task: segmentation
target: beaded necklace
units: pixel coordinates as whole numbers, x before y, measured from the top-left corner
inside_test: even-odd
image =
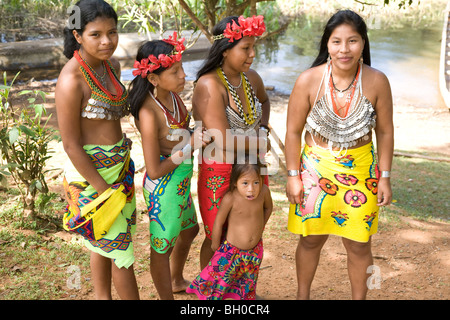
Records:
[[[247,113],[244,112],[242,103],[235,89],[241,87],[239,86],[237,87],[232,85],[227,78],[222,68],[220,67],[216,70],[219,77],[227,88],[231,95],[235,103],[238,108],[239,114],[242,120],[248,125],[252,125],[256,120],[258,118],[256,110],[256,106],[253,89],[245,73],[240,73],[241,79],[241,83],[243,87],[245,95],[247,108]]]
[[[314,142],[314,137],[319,137],[322,141],[327,142],[330,153],[334,147],[340,148],[339,152],[343,150],[356,145],[360,141],[368,141],[370,138],[370,132],[376,125],[376,113],[372,103],[362,94],[362,62],[360,62],[358,74],[354,86],[352,96],[345,112],[345,116],[341,117],[336,111],[332,92],[332,86],[328,85],[331,77],[331,62],[327,62],[321,82],[319,86],[315,100],[306,121],[305,128],[310,134]],[[319,100],[318,98],[323,83],[325,87],[325,93]]]
[[[82,108],[81,116],[90,119],[96,119],[117,120],[129,113],[129,106],[127,102],[128,93],[125,88],[119,81],[112,68],[109,61],[102,61],[105,72],[104,76],[107,74],[111,80],[116,90],[116,95],[112,94],[106,87],[106,85],[99,80],[97,74],[93,69],[79,54],[78,50],[76,50],[73,55],[80,64],[80,70],[82,73],[91,90],[91,96],[86,106]]]
[[[344,113],[343,117],[346,117],[348,113],[350,105],[354,97],[355,92],[360,72],[360,65],[358,65],[357,71],[355,74],[354,78],[349,86],[345,90],[341,90],[337,89],[334,83],[332,74],[330,69],[329,89],[332,97],[332,103],[334,112],[339,116],[339,111],[343,109]],[[344,92],[348,91],[351,87],[352,89],[347,95],[345,102],[342,107],[337,100],[336,93],[336,91],[340,92],[337,95],[340,98],[344,97]]]
[[[164,106],[158,98],[156,98],[149,90],[149,94],[164,113],[166,120],[166,124],[169,128],[169,134],[167,137],[168,140],[177,142],[178,138],[177,129],[187,129],[190,120],[190,116],[180,97],[178,95],[171,92],[170,93],[172,97],[174,112],[173,110],[173,114]]]

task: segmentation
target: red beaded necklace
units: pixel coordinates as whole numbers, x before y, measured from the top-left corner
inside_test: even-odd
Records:
[[[78,50],[74,51],[74,56],[86,72],[88,73],[90,77],[101,91],[107,95],[111,100],[120,100],[124,90],[123,86],[119,82],[115,77],[109,64],[104,61],[102,62],[106,68],[106,70],[110,78],[113,83],[116,90],[116,95],[113,95],[98,79],[94,70],[79,54]]]

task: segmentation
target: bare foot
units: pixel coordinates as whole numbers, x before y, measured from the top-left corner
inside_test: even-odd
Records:
[[[184,279],[181,281],[173,281],[172,284],[172,292],[174,293],[185,292],[187,288],[190,284],[190,281]]]

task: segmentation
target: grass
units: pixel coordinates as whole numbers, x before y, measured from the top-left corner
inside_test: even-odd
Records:
[[[448,222],[450,217],[450,205],[447,190],[449,182],[450,164],[446,162],[440,162],[414,158],[395,157],[393,163],[392,184],[394,204],[386,209],[388,213],[405,215],[420,219],[436,219]]]
[[[69,240],[60,237],[62,215],[64,204],[59,194],[51,193],[47,199],[40,199],[46,203],[41,208],[38,220],[34,223],[24,223],[19,214],[21,205],[17,203],[18,190],[11,188],[0,193],[0,299],[9,300],[38,299],[43,300],[70,299],[80,299],[93,290],[90,280],[89,253],[79,240]],[[410,158],[395,157],[393,163],[392,183],[394,204],[383,209],[380,221],[380,229],[388,229],[401,226],[399,215],[425,220],[441,220],[449,222],[449,205],[447,191],[450,163]],[[281,171],[269,178],[274,206],[274,210],[265,232],[265,237],[275,237],[279,239],[298,239],[286,230],[288,211],[288,205],[285,194],[285,175]],[[136,257],[135,269],[137,274],[149,271],[148,257],[144,254]],[[138,233],[148,231],[141,225],[136,237],[135,250],[140,251],[149,245]],[[69,287],[78,276],[82,284],[79,290]],[[139,214],[138,225],[143,218]],[[78,274],[73,270],[80,270]]]

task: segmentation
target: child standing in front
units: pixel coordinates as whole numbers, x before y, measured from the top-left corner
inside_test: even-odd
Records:
[[[257,164],[250,164],[248,160],[243,164],[233,164],[230,180],[230,189],[225,195],[219,208],[213,227],[211,248],[215,252],[209,263],[185,291],[197,294],[200,300],[223,300],[227,299],[244,300],[254,300],[259,269],[263,256],[262,232],[272,212],[273,205],[269,187],[264,184],[261,175],[261,166]],[[226,228],[225,238],[222,239],[223,229]]]
[[[183,278],[183,271],[190,247],[199,230],[194,206],[190,192],[190,184],[193,171],[192,154],[195,148],[202,147],[202,131],[196,130],[193,134],[189,128],[190,115],[178,94],[185,88],[185,74],[182,66],[181,55],[185,48],[183,44],[184,38],[178,41],[176,32],[169,39],[148,41],[139,48],[134,66],[133,74],[135,77],[130,85],[129,98],[131,112],[135,118],[136,125],[141,135],[146,171],[143,191],[150,219],[151,257],[151,274],[161,301],[174,299],[173,292],[185,291],[190,282]]]

